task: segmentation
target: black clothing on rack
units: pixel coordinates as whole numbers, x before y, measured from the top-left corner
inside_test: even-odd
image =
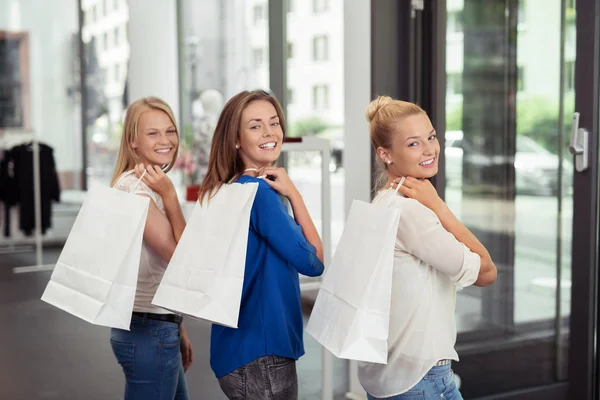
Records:
[[[18,145],[5,152],[4,158],[0,164],[0,187],[4,188],[1,192],[2,196],[1,200],[5,203],[6,210],[15,205],[19,205],[19,227],[28,237],[35,231],[35,203],[34,180],[34,168],[33,164],[34,150],[33,143]],[[52,201],[60,201],[60,189],[52,147],[39,142],[40,180],[41,224],[42,234],[51,227],[52,207]],[[7,211],[5,221],[5,236],[10,236],[10,215]]]

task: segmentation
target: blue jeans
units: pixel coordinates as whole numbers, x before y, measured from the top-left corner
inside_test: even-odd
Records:
[[[219,379],[219,385],[226,396],[231,400],[298,400],[298,381],[296,369],[296,360],[277,356],[263,356],[235,370]]]
[[[126,377],[125,400],[188,400],[189,398],[180,350],[180,332],[178,324],[170,322],[153,320],[133,315],[129,331],[111,328],[111,346],[117,360],[121,366]]]
[[[450,400],[464,400],[456,386],[454,379],[454,375],[451,369],[451,364],[440,366],[434,366],[425,376],[421,381],[407,392],[394,396],[385,398],[385,400],[437,400],[441,399]],[[368,400],[382,400],[381,398],[377,398],[367,394]]]

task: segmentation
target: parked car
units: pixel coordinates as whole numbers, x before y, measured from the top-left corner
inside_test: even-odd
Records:
[[[515,172],[515,184],[517,194],[526,194],[550,196],[558,195],[558,156],[549,151],[527,136],[518,135],[516,142],[516,153],[513,159],[506,156],[489,156],[470,151],[468,142],[463,141],[463,131],[447,131],[445,137],[446,178],[447,186],[454,187],[462,187],[463,169],[463,161],[473,164],[478,168],[484,168],[514,162]],[[568,159],[569,155],[565,151],[565,159],[563,159],[563,194],[572,194],[573,170],[573,163]],[[470,154],[468,160],[463,160],[464,153]]]

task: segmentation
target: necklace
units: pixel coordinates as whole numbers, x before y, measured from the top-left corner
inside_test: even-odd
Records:
[[[258,170],[258,168],[247,168],[243,171],[246,172],[250,171],[257,172]]]

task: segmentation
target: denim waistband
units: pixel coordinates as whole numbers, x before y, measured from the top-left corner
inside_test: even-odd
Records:
[[[451,363],[447,363],[449,364],[441,365],[437,366],[439,365],[434,366],[428,371],[427,376],[438,376],[447,374],[451,369]]]

